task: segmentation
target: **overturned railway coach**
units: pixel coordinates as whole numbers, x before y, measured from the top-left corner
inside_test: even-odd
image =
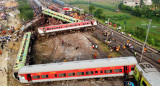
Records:
[[[31,49],[30,50],[31,46],[30,48],[31,43],[31,39],[30,41],[31,36],[31,32],[28,32],[24,34],[21,44],[19,51],[17,55],[17,59],[15,64],[13,68],[13,72],[14,70],[13,75],[15,78],[18,78],[18,73],[19,69],[23,67],[24,66],[25,66],[28,54],[29,53],[31,52],[29,52]]]
[[[48,15],[52,17],[54,17],[63,21],[72,23],[77,22],[81,22],[81,20],[68,16],[54,11],[50,10],[51,9],[42,8],[43,11],[42,12],[43,14]]]
[[[70,30],[78,28],[90,27],[98,25],[96,24],[98,23],[94,20],[90,21],[86,21],[74,23],[65,24],[50,26],[42,27],[38,28],[38,32],[41,34],[55,32],[59,31]]]
[[[121,57],[119,58],[101,59],[87,60],[83,61],[79,61],[65,62],[57,63],[43,64],[35,65],[25,66],[19,70],[18,74],[19,80],[22,83],[28,83],[33,82],[33,83],[37,82],[54,81],[66,80],[81,79],[93,78],[108,77],[124,76],[125,74],[132,75],[133,75],[134,67],[136,66],[137,62],[138,61],[134,58],[136,57]]]
[[[133,74],[135,78],[138,83],[138,85],[136,86],[160,86],[159,82],[160,80],[160,73],[154,66],[149,63],[145,62],[141,63],[140,63],[136,65],[134,72],[134,74]]]

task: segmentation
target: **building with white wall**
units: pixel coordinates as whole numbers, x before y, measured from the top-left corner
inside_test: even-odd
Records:
[[[133,7],[141,5],[140,4],[141,0],[123,0],[123,4],[129,6]],[[152,0],[143,0],[144,4],[147,5],[152,5]]]

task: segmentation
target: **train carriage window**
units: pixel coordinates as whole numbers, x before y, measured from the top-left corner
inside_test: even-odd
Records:
[[[93,73],[93,71],[88,71],[87,70],[86,75],[92,75]]]
[[[101,70],[100,73],[103,73],[103,70]]]
[[[98,71],[95,71],[95,74],[98,74]]]
[[[36,76],[32,76],[34,80],[35,79],[39,79],[41,77],[38,75]]]
[[[115,73],[120,72],[122,72],[122,69],[114,69],[114,71]]]
[[[57,74],[55,74],[55,77],[57,77]]]
[[[48,75],[41,75],[41,78],[48,78]]]
[[[64,73],[60,74],[59,73],[59,77],[66,77],[66,74]]]
[[[77,72],[77,74],[78,76],[83,75],[84,75],[84,72]]]
[[[143,86],[147,86],[147,85],[144,81],[142,82]]]
[[[132,65],[131,70],[134,70],[135,66],[133,66]]]
[[[68,73],[68,76],[75,76],[75,73]]]
[[[22,58],[20,58],[19,61],[22,61]]]
[[[105,70],[105,73],[112,73],[112,70]]]

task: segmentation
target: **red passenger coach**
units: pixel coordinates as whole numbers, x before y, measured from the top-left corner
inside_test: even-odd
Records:
[[[93,26],[97,25],[97,22],[94,20],[90,21],[88,21],[73,23],[65,24],[50,26],[42,27],[38,28],[38,32],[41,34],[44,34],[44,31],[46,33],[57,32],[55,31],[69,30],[78,28],[82,28],[86,27]]]
[[[55,81],[65,80],[82,79],[92,78],[109,77],[124,76],[124,73],[131,75],[133,74],[133,72],[134,68],[137,63],[137,59],[136,61],[135,57],[121,57],[119,58],[101,59],[87,60],[81,61],[63,62],[59,63],[43,64],[27,66],[22,67],[19,71],[19,74],[18,74],[20,82],[23,83],[29,83],[31,80],[33,83],[36,82]]]

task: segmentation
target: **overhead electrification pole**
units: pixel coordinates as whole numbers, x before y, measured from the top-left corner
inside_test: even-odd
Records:
[[[110,18],[108,18],[108,25],[109,27],[109,22]]]
[[[89,13],[89,4],[90,0],[88,0],[88,15]]]
[[[149,30],[151,26],[151,20],[152,22],[151,18],[149,21],[149,24],[147,32],[145,41],[143,45],[142,52],[141,56],[140,61],[141,62],[143,58],[144,49],[147,41]]]

